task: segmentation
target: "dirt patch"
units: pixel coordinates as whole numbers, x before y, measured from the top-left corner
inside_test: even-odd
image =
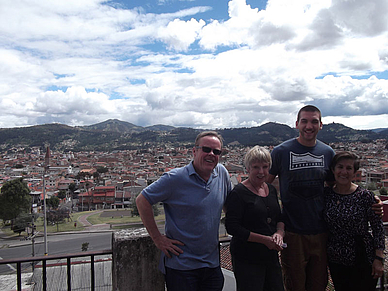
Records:
[[[100,217],[116,217],[127,216],[131,216],[131,211],[129,210],[114,210],[112,211],[105,211],[100,214]]]

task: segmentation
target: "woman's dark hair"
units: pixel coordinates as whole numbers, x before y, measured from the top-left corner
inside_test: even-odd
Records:
[[[342,160],[348,159],[349,160],[353,160],[354,174],[359,169],[360,165],[359,157],[355,154],[349,151],[343,151],[336,153],[335,156],[334,156],[331,164],[331,168],[333,171],[336,165],[336,164]]]

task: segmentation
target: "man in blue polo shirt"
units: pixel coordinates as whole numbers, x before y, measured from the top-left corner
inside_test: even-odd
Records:
[[[137,206],[144,225],[156,245],[162,252],[161,260],[165,274],[166,284],[169,291],[177,291],[186,290],[190,291],[217,290],[222,291],[224,280],[220,267],[218,246],[219,238],[219,226],[221,214],[225,200],[232,187],[228,171],[218,162],[222,149],[222,139],[220,135],[212,131],[201,132],[197,137],[193,150],[194,160],[185,167],[175,169],[165,174],[155,182],[143,190],[136,200]],[[163,202],[166,217],[165,228],[165,235],[161,234],[156,224],[152,210],[152,205],[159,202]]]

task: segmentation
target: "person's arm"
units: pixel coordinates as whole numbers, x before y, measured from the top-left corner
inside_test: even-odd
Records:
[[[384,272],[384,254],[383,250],[379,249],[378,248],[375,252],[375,258],[372,265],[372,271],[371,275],[376,279],[379,277],[383,277],[382,276]]]
[[[270,184],[273,182],[276,176],[271,174],[268,174],[267,179],[267,181],[266,182]]]
[[[253,242],[264,244],[268,249],[280,251],[284,249],[276,242],[274,237],[272,236],[268,236],[257,233],[251,232],[250,233],[248,240],[248,241]]]
[[[285,234],[285,226],[283,222],[278,222],[277,225],[277,230],[272,236],[272,237],[276,244],[282,247],[283,243],[283,239]]]
[[[144,196],[141,193],[136,199],[136,204],[141,218],[144,226],[145,226],[150,236],[157,247],[159,249],[164,252],[167,257],[171,258],[170,252],[171,253],[178,256],[179,254],[184,252],[176,245],[184,245],[183,243],[177,240],[170,239],[160,233],[155,220],[152,208],[152,206]]]
[[[376,203],[375,202],[372,206],[372,210],[376,213],[375,214],[380,216],[381,217],[382,217],[384,213],[383,208],[383,203],[380,198],[376,195],[374,196]]]
[[[371,227],[374,241],[373,243],[375,248],[375,258],[372,264],[372,275],[375,279],[382,276],[384,271],[384,265],[383,267],[384,259],[385,237],[385,233],[383,223],[380,214],[375,212],[372,207],[367,210],[368,220]],[[376,196],[371,192],[367,193],[370,195],[369,205],[375,201],[377,196]]]

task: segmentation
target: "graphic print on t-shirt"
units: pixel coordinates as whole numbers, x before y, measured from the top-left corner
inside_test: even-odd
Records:
[[[322,180],[325,174],[324,169],[324,155],[317,156],[310,153],[309,152],[301,154],[290,152],[289,168],[290,172],[289,181],[289,188],[288,190],[290,194],[306,200],[315,198],[320,196],[323,189]]]
[[[290,171],[300,169],[318,167],[324,167],[324,157],[323,155],[317,156],[310,153],[297,154],[292,152],[290,152],[290,165],[289,169]]]

